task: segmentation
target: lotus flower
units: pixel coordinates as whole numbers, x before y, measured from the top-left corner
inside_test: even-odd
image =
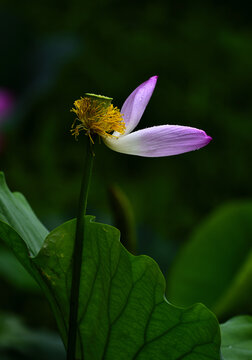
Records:
[[[106,107],[102,107],[99,101],[94,107],[95,100],[91,101],[89,97],[90,104],[86,102],[88,98],[83,98],[75,102],[75,109],[72,110],[77,114],[80,123],[72,132],[77,136],[80,130],[85,130],[90,137],[94,132],[102,137],[105,144],[111,149],[117,152],[145,157],[159,157],[175,155],[195,150],[205,146],[213,139],[203,131],[193,127],[174,125],[165,125],[155,126],[135,131],[134,130],[138,124],[148,104],[156,85],[157,80],[157,76],[153,76],[135,89],[129,96],[124,103],[120,112],[110,104]],[[99,96],[100,102],[103,98],[111,101],[111,99]],[[97,95],[87,94],[87,96],[95,97]],[[99,114],[100,118],[95,114]]]

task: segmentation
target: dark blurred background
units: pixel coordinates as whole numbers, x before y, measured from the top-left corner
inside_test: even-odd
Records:
[[[119,154],[108,149],[102,144],[96,146],[95,165],[87,212],[96,215],[98,221],[113,223],[113,212],[110,207],[108,188],[116,183],[128,198],[134,211],[138,241],[138,252],[150,255],[160,264],[162,271],[166,272],[178,249],[192,231],[208,214],[227,201],[251,197],[251,138],[252,126],[251,83],[252,77],[251,6],[245,2],[229,1],[138,1],[119,2],[113,1],[6,1],[2,0],[0,17],[1,51],[0,66],[2,103],[8,104],[8,111],[2,109],[0,154],[1,168],[6,174],[7,181],[12,191],[17,190],[24,194],[40,219],[50,229],[75,216],[84,155],[81,141],[76,142],[69,132],[74,117],[70,110],[74,101],[88,91],[112,97],[114,105],[120,107],[128,95],[141,83],[153,75],[159,75],[157,87],[138,128],[162,124],[180,124],[204,129],[214,139],[207,147],[195,152],[172,157],[151,159]]]

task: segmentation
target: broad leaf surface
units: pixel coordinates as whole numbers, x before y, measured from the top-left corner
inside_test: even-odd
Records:
[[[252,316],[239,316],[239,317],[235,317],[220,326],[221,330],[222,339],[222,343],[221,347],[223,358],[225,360],[252,360]]]
[[[202,305],[198,304],[186,309],[178,308],[173,306],[167,302],[164,296],[165,284],[164,278],[157,265],[151,258],[144,256],[133,257],[121,244],[119,231],[113,227],[93,222],[91,217],[85,217],[85,232],[80,294],[78,341],[77,359],[94,360],[106,359],[110,360],[119,359],[123,360],[144,359],[195,360],[220,359],[220,338],[218,322],[212,313]],[[29,214],[27,206],[27,226],[26,231],[20,231],[19,212],[13,207],[12,216],[4,220],[10,223],[0,222],[0,236],[12,249],[26,268],[38,281],[48,298],[55,314],[62,337],[65,343],[67,334],[71,280],[72,257],[75,229],[75,220],[70,221],[53,230],[46,238],[38,254],[32,253],[30,244],[33,244],[36,253],[41,243],[41,237],[33,238],[31,234],[36,234],[36,226],[32,212],[30,218],[34,220],[29,224]],[[12,194],[5,190],[9,195],[4,194],[5,204],[8,208],[8,195],[13,201]],[[31,233],[28,229],[33,226]]]
[[[223,206],[201,225],[181,250],[169,274],[168,278],[167,291],[168,297],[174,304],[188,306],[196,302],[202,302],[212,309],[217,315],[226,317],[244,310],[248,312],[252,310],[251,294],[252,292],[252,246],[251,242],[252,234],[252,202],[239,202]]]
[[[19,193],[12,193],[6,184],[4,174],[0,171],[0,237],[14,253],[21,263],[34,278],[35,276],[38,282],[40,278],[38,271],[34,267],[31,261],[31,257],[36,255],[40,249],[46,236],[49,233],[36,216],[23,195]],[[11,281],[16,281],[12,278],[15,274],[15,270],[19,271],[9,253],[7,254],[8,264],[6,261],[6,256],[1,262],[0,270],[3,272],[8,271],[8,276]],[[32,285],[29,278],[22,269],[19,275],[19,280],[24,284]],[[12,270],[8,269],[10,266],[12,262]],[[1,247],[1,251],[5,252],[5,249]]]
[[[0,171],[0,239],[10,248],[27,271],[35,278],[47,297],[50,303],[60,330],[64,328],[64,319],[63,319],[58,305],[54,298],[53,294],[41,275],[41,271],[33,264],[33,258],[41,248],[46,236],[49,232],[43,225],[36,216],[28,203],[22,194],[18,193],[12,193],[6,184],[4,174]]]
[[[113,227],[93,222],[90,216],[85,221],[85,236],[82,275],[80,293],[79,323],[80,347],[80,358],[91,359],[152,359],[204,359],[208,357],[219,359],[218,347],[219,343],[218,324],[212,314],[203,305],[196,305],[188,309],[180,309],[168,304],[164,297],[165,284],[164,279],[156,263],[150,258],[143,256],[136,257],[127,252],[119,242],[119,231]],[[75,226],[75,221],[69,221],[50,233],[41,251],[34,260],[37,266],[41,269],[59,304],[64,318],[67,323],[68,315],[70,286],[71,282],[71,264]]]
[[[39,251],[48,232],[47,230],[38,219],[34,213],[30,206],[22,194],[18,193],[13,193],[9,190],[5,181],[4,173],[0,172],[0,220],[6,223],[12,227],[22,238],[25,242],[31,256],[35,256]]]

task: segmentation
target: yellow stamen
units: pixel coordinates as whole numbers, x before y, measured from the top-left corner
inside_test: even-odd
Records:
[[[75,113],[77,117],[72,125],[71,133],[76,137],[78,136],[80,131],[84,130],[89,137],[92,143],[94,143],[92,137],[93,134],[97,134],[104,137],[116,137],[112,134],[115,132],[124,133],[126,128],[122,115],[117,107],[115,107],[110,103],[111,99],[105,97],[87,94],[87,96],[78,100],[74,101],[74,107],[71,111]]]

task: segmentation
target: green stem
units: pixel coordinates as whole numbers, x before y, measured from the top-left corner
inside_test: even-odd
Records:
[[[70,307],[69,322],[68,337],[67,356],[67,360],[75,360],[76,347],[76,343],[78,323],[78,315],[79,293],[81,272],[83,245],[84,234],[85,218],[87,203],[88,194],[91,177],[94,156],[92,150],[92,145],[88,138],[87,140],[86,159],[84,169],[79,200],[78,215],[77,214],[76,230],[74,250],[73,257],[72,280],[71,290]]]

